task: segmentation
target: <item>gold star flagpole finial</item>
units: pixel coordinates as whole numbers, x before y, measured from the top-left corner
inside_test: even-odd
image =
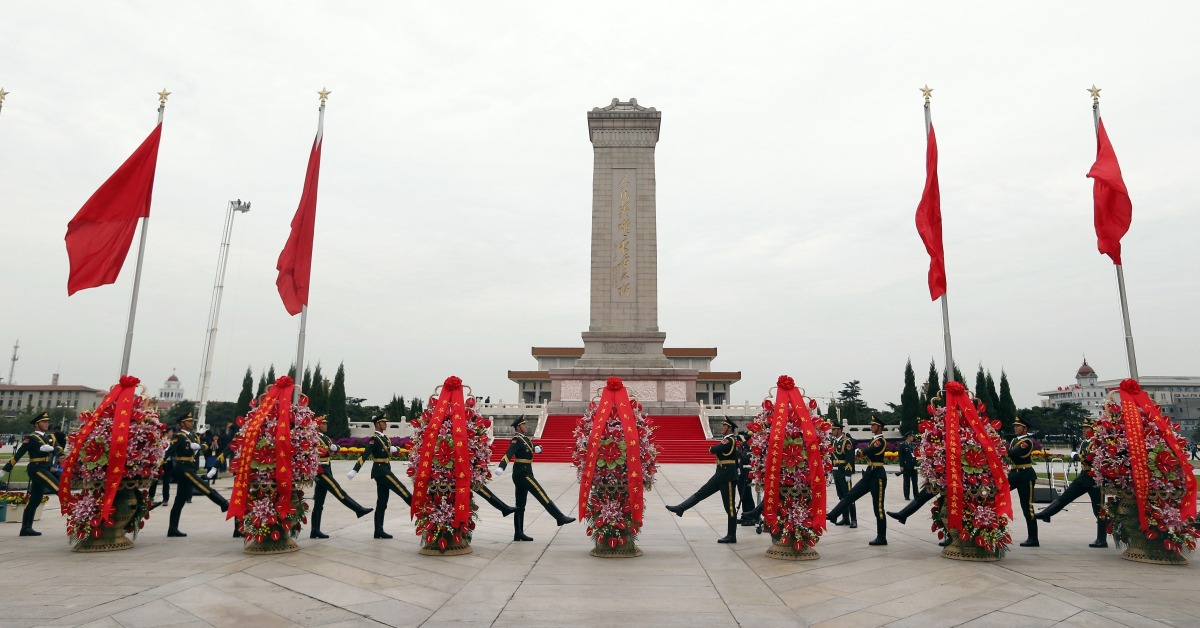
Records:
[[[164,87],[162,91],[158,92],[159,100],[160,107],[165,107],[166,102],[171,93]]]
[[[923,88],[919,88],[923,95],[925,104],[930,104],[931,94],[933,89],[928,87],[927,83]]]
[[[1098,88],[1093,84],[1087,91],[1092,95],[1093,103],[1097,105],[1099,101],[1101,88]]]
[[[1,88],[0,86],[0,106],[2,106],[5,98],[10,92],[5,91],[2,86]]]
[[[326,102],[328,97],[332,92],[323,87],[323,89],[318,92],[321,104],[324,105]]]

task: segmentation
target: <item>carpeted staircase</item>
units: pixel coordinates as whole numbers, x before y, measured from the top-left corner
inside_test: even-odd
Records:
[[[648,416],[648,421],[654,429],[654,440],[659,450],[658,463],[709,463],[714,461],[713,455],[707,450],[718,441],[705,439],[699,416]],[[573,434],[580,415],[550,415],[540,438],[534,439],[535,444],[540,445],[544,450],[535,457],[535,462],[571,462],[575,446]],[[500,461],[507,449],[511,439],[503,438],[493,442],[492,461]]]

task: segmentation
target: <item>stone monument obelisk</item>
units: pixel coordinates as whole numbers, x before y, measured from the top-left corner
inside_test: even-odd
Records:
[[[663,413],[682,413],[694,409],[696,370],[674,368],[662,349],[666,334],[658,328],[655,149],[659,136],[661,113],[653,108],[641,107],[633,97],[626,103],[614,98],[609,106],[593,108],[587,115],[590,139],[594,153],[591,252],[590,315],[589,330],[582,333],[584,353],[571,369],[551,369],[554,412],[577,412],[610,375],[621,377],[644,405]]]

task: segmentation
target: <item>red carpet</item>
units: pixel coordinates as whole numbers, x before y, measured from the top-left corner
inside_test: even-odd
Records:
[[[688,416],[648,416],[649,424],[655,428],[654,440],[659,450],[658,463],[710,463],[714,461],[713,455],[707,450],[718,441],[705,439],[699,416],[694,415]],[[575,448],[574,431],[580,415],[552,415],[547,418],[547,422],[541,438],[535,439],[535,443],[543,448],[542,453],[536,456],[535,462],[570,462]],[[497,439],[493,444],[492,461],[500,461],[507,449],[511,439]]]

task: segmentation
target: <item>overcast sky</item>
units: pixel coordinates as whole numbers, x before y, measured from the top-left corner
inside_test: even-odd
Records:
[[[285,370],[295,357],[299,317],[288,317],[277,294],[275,264],[298,203],[322,86],[332,91],[326,114],[306,354],[330,376],[344,361],[350,394],[381,405],[394,394],[426,396],[451,373],[494,401],[518,398],[506,370],[535,368],[531,346],[581,346],[588,319],[592,154],[585,113],[619,96],[663,112],[656,157],[659,254],[659,324],[669,347],[718,347],[714,370],[743,372],[731,399],[759,401],[782,372],[819,397],[857,378],[869,404],[898,402],[909,357],[922,381],[932,357],[943,363],[941,310],[925,286],[928,258],[913,225],[926,163],[921,86],[931,85],[939,148],[950,319],[956,361],[972,383],[978,365],[1007,373],[1019,407],[1037,404],[1037,392],[1071,383],[1084,354],[1103,380],[1128,375],[1113,264],[1096,250],[1089,169],[1096,152],[1088,86],[1102,87],[1102,113],[1134,203],[1133,225],[1123,242],[1128,293],[1141,375],[1200,375],[1196,160],[1200,4],[1181,2],[866,3],[701,3],[87,2],[7,3],[0,25],[0,86],[10,92],[0,112],[0,215],[3,221],[4,300],[0,313],[0,374],[7,384],[12,343],[20,340],[15,383],[111,386],[119,376],[137,244],[117,283],[65,296],[69,264],[62,237],[74,212],[154,128],[158,90],[169,89],[130,369],[154,390],[174,371],[195,399],[227,201],[249,200],[253,210],[236,218],[213,369],[212,400],[235,400],[246,368]]]

